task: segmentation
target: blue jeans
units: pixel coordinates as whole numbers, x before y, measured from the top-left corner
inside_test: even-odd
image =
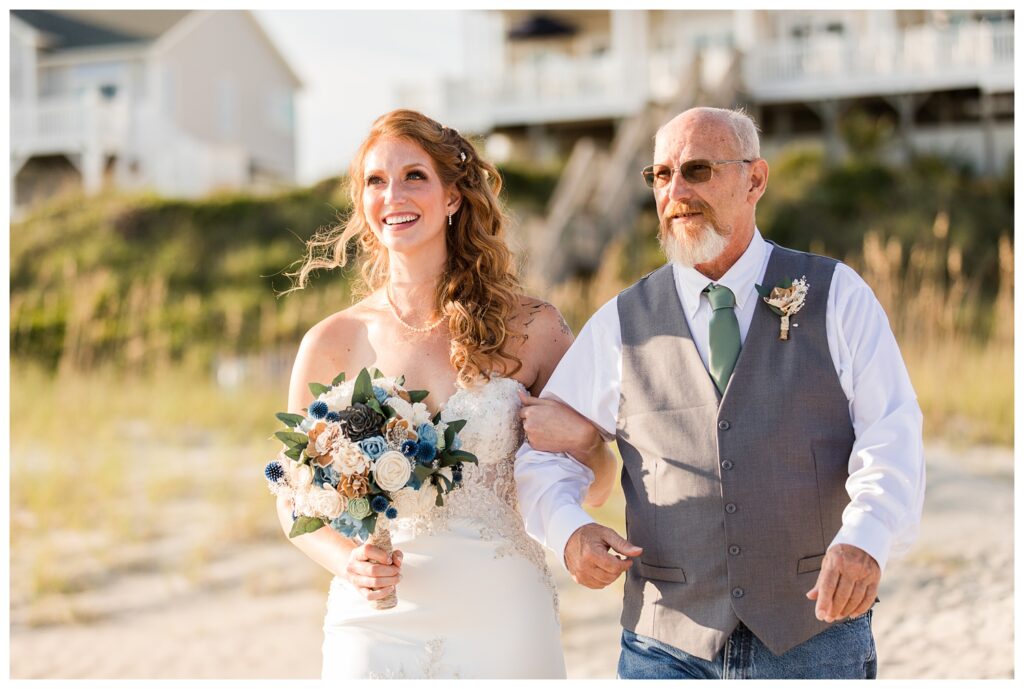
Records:
[[[656,640],[623,630],[617,677],[626,679],[876,679],[877,659],[871,628],[872,609],[863,615],[837,624],[777,657],[742,623],[733,631],[724,647],[712,661],[708,661]]]

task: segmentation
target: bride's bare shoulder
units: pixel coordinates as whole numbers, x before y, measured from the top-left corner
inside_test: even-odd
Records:
[[[519,301],[519,307],[514,318],[520,336],[516,354],[523,364],[526,376],[532,383],[529,387],[532,394],[538,394],[561,358],[573,341],[573,333],[558,309],[550,303],[537,297],[522,295]]]
[[[311,327],[305,334],[299,346],[292,372],[292,381],[290,387],[290,399],[303,398],[307,395],[306,390],[309,382],[329,382],[341,371],[348,371],[356,362],[365,360],[369,350],[368,331],[370,323],[376,316],[375,297],[371,296],[347,308],[329,315]]]

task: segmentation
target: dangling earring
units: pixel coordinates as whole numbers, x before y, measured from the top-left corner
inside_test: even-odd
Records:
[[[449,212],[448,217],[448,224],[450,228],[454,222],[452,220],[453,214],[452,212]]]

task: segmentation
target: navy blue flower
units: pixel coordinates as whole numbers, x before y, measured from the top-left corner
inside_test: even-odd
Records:
[[[328,405],[319,399],[311,404],[308,409],[309,415],[314,419],[321,420],[328,414],[329,410]]]
[[[393,507],[389,507],[385,512],[385,516],[389,519],[393,519],[397,518],[398,514],[397,509]]]
[[[338,422],[341,418],[339,413],[333,411],[326,414],[324,420],[330,422]]]
[[[377,495],[372,500],[370,504],[372,510],[378,513],[385,512],[389,506],[389,501],[384,495]]]
[[[429,443],[417,443],[415,455],[416,458],[419,463],[424,466],[429,466],[436,456],[436,448]]]
[[[408,440],[402,442],[401,451],[407,458],[412,458],[416,457],[417,453],[417,445],[416,441]]]
[[[284,469],[279,461],[274,460],[268,463],[265,468],[265,477],[270,481],[276,483],[284,476]]]
[[[417,430],[419,437],[419,442],[424,443],[428,443],[435,446],[437,445],[438,437],[435,427],[429,423],[423,423]]]
[[[387,449],[387,444],[385,440],[382,436],[374,436],[360,441],[358,443],[362,451],[373,460],[378,459]]]
[[[454,484],[460,484],[463,479],[463,473],[461,469],[453,467],[452,472],[452,479]]]
[[[385,403],[389,396],[386,391],[382,388],[377,386],[371,386],[375,397],[379,404],[383,405]]]

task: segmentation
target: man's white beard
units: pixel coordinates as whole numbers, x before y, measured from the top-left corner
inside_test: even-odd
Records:
[[[677,237],[676,233],[663,226],[662,231],[659,235],[659,241],[664,252],[669,260],[682,266],[691,268],[699,264],[706,263],[715,259],[724,251],[728,244],[728,237],[718,233],[713,225],[709,222],[705,222],[702,226],[700,236],[682,241]]]

